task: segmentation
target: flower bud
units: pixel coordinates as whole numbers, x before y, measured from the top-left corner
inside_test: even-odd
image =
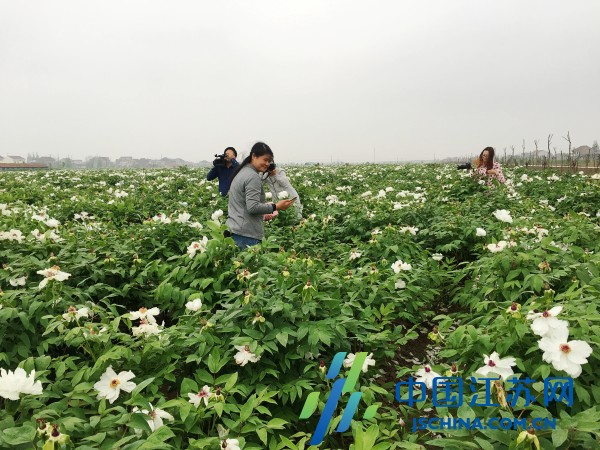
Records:
[[[323,375],[325,375],[326,369],[324,360],[321,360],[320,362],[319,369]]]

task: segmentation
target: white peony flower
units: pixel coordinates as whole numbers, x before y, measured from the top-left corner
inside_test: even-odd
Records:
[[[219,221],[220,217],[222,217],[224,213],[220,208],[219,210],[217,210],[211,215],[211,219],[214,221]]]
[[[482,228],[477,228],[476,231],[476,236],[481,237],[483,237],[487,235],[486,231]]]
[[[15,241],[21,243],[25,238],[20,230],[14,229],[9,230],[11,231],[5,232],[0,232],[0,240],[4,240]]]
[[[475,372],[484,376],[491,372],[499,375],[505,380],[514,373],[511,367],[517,364],[514,357],[507,357],[500,359],[498,352],[493,352],[490,356],[484,355],[484,363],[486,364]]]
[[[48,220],[44,222],[48,227],[55,228],[59,226],[60,224],[60,222],[58,220],[54,219],[48,219]]]
[[[11,279],[9,280],[9,284],[14,287],[21,286],[25,286],[26,282],[26,278],[24,275],[23,277]]]
[[[406,282],[402,280],[397,280],[395,284],[395,288],[398,289],[404,289],[406,286]]]
[[[202,305],[202,303],[200,299],[195,299],[192,301],[188,301],[186,304],[186,308],[191,311],[195,312],[201,309]]]
[[[567,335],[568,333],[568,321],[556,319],[556,316],[562,311],[563,307],[561,306],[557,306],[541,313],[535,313],[531,310],[527,316],[527,320],[533,320],[531,327],[534,334],[543,337],[550,337],[554,335],[558,332],[562,336],[563,329],[567,329]]]
[[[206,407],[208,404],[209,400],[212,395],[210,391],[210,387],[206,385],[196,394],[194,393],[188,393],[189,400],[190,404],[191,402],[197,409],[201,402],[204,401]]]
[[[42,386],[40,381],[35,382],[35,370],[32,370],[28,376],[23,368],[17,367],[14,372],[10,370],[6,371],[4,368],[0,369],[0,397],[12,400],[19,400],[20,394],[26,394],[41,395],[43,391]]]
[[[373,358],[373,353],[370,353],[366,358],[363,364],[361,369],[363,373],[367,373],[369,365],[370,366],[374,366],[375,365],[375,361]],[[357,356],[353,353],[349,353],[346,357],[342,365],[346,368],[351,368],[353,364],[356,357]]]
[[[239,445],[239,441],[236,439],[226,439],[221,442],[221,447],[219,447],[223,450],[241,450],[241,448]]]
[[[436,261],[441,261],[443,259],[443,255],[439,253],[435,253],[432,255],[432,259]]]
[[[41,233],[38,229],[34,229],[31,233],[35,238],[37,240],[43,242],[45,242],[46,237],[44,233]]]
[[[280,199],[287,199],[289,196],[289,194],[285,189],[277,194],[277,197]]]
[[[266,192],[265,195],[265,199],[267,200],[271,200],[273,196],[271,192]]]
[[[48,238],[55,243],[64,241],[64,239],[59,236],[54,230],[50,230],[48,234]]]
[[[208,238],[205,235],[202,240],[199,242],[193,242],[188,246],[187,251],[188,254],[191,259],[193,259],[197,251],[200,251],[200,253],[204,253],[207,249]]]
[[[434,377],[435,379],[443,376],[433,371],[429,365],[425,365],[423,368],[419,369],[416,373],[417,377],[415,381],[420,382],[424,382],[427,388],[428,389],[432,389]]]
[[[400,260],[398,260],[392,264],[391,267],[396,274],[400,273],[400,271],[407,271],[412,269],[411,265]]]
[[[160,222],[164,224],[168,224],[171,223],[171,218],[170,218],[164,214],[160,213],[151,218],[153,219],[152,220],[156,222]]]
[[[191,217],[191,214],[184,212],[185,213],[180,213],[175,221],[178,223],[187,223]]]
[[[407,226],[408,227],[403,227],[399,229],[399,232],[402,233],[409,233],[412,235],[416,235],[420,228]]]
[[[362,254],[361,252],[356,251],[352,251],[350,255],[349,259],[352,260],[359,258]]]
[[[129,380],[135,377],[134,373],[130,371],[122,371],[117,375],[112,368],[112,366],[109,366],[101,377],[99,381],[94,384],[94,388],[98,391],[97,399],[106,398],[109,402],[111,404],[119,397],[120,391],[131,392],[135,387],[137,385]]]
[[[199,222],[195,221],[197,222],[190,223],[189,226],[196,229],[200,230],[203,229],[203,225]]]
[[[245,366],[249,362],[255,363],[259,361],[260,357],[257,357],[254,353],[250,352],[248,344],[245,346],[234,346],[239,351],[234,357],[235,361],[238,365]]]
[[[132,320],[139,320],[137,319],[145,320],[151,324],[156,324],[156,320],[154,316],[160,314],[159,308],[155,307],[148,309],[145,307],[141,307],[138,311],[130,312],[129,317]]]
[[[41,289],[46,286],[49,280],[63,281],[67,280],[72,274],[60,271],[60,266],[55,265],[50,268],[42,270],[36,272],[37,274],[44,275],[46,278],[40,282],[38,288]]]
[[[132,336],[138,336],[140,335],[146,337],[157,334],[161,333],[162,331],[158,324],[154,323],[148,323],[147,319],[142,319],[139,326],[132,327]]]
[[[150,403],[150,410],[138,410],[136,406],[133,411],[139,413],[147,415],[146,419],[152,432],[164,425],[162,419],[173,421],[174,417],[170,414],[163,410],[159,408],[154,408]]]
[[[74,321],[78,321],[80,318],[85,317],[89,317],[89,308],[85,307],[79,309],[79,310],[73,306],[70,306],[67,312],[61,316],[68,322]]]
[[[497,243],[488,244],[487,246],[488,250],[492,252],[493,253],[497,253],[502,251],[506,248],[508,244],[506,241],[502,240]]]
[[[568,329],[562,328],[549,337],[543,337],[538,343],[539,348],[544,351],[543,356],[543,360],[552,364],[556,370],[563,370],[573,378],[579,377],[582,371],[581,365],[588,363],[587,359],[592,353],[592,349],[587,342],[578,340],[568,341]]]
[[[496,218],[501,221],[509,223],[512,223],[513,220],[511,216],[509,211],[504,209],[502,210],[497,210],[493,213]]]

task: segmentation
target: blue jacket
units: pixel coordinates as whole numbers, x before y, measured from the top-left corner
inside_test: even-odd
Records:
[[[210,181],[218,177],[219,183],[219,191],[222,196],[226,196],[228,193],[230,188],[232,175],[236,168],[239,164],[237,160],[233,160],[231,167],[227,168],[226,166],[215,166],[208,172],[207,176],[207,180]]]

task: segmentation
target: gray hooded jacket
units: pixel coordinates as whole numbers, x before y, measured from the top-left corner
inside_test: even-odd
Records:
[[[263,215],[274,212],[271,204],[265,203],[265,195],[260,174],[251,164],[246,164],[239,172],[232,181],[229,193],[228,216],[226,223],[232,233],[260,240],[264,239],[264,234]]]

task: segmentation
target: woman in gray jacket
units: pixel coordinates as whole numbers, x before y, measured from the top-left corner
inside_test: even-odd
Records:
[[[258,142],[252,148],[249,156],[245,158],[233,175],[229,192],[228,218],[226,224],[229,228],[236,245],[243,250],[249,246],[259,244],[264,237],[263,215],[279,210],[286,210],[293,204],[295,199],[280,200],[276,203],[265,203],[265,196],[261,176],[268,168],[273,159],[273,152],[266,143]]]

